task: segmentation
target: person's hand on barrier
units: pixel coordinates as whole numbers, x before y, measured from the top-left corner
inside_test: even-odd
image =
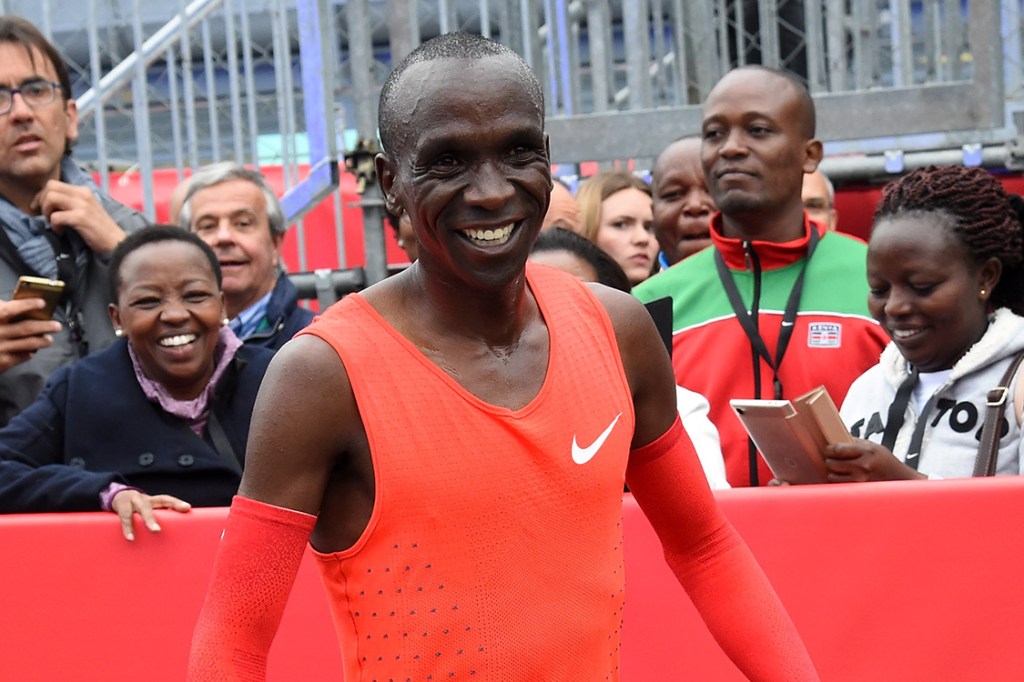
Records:
[[[148,495],[139,490],[128,488],[117,493],[111,503],[111,510],[119,516],[123,534],[126,540],[134,541],[134,514],[138,514],[146,527],[152,532],[156,533],[162,531],[153,513],[155,509],[171,509],[182,513],[187,512],[191,509],[191,504],[171,495]]]
[[[8,301],[0,300],[0,372],[30,359],[36,351],[49,346],[53,343],[53,335],[61,330],[60,323],[50,320],[17,319],[31,311],[45,307],[42,298],[27,298]]]
[[[830,483],[921,479],[927,477],[897,459],[889,450],[878,444],[862,439],[854,439],[853,443],[841,443],[828,445],[825,450],[825,462],[827,473],[827,478]]]

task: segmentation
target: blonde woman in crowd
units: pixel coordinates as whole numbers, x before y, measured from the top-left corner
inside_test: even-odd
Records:
[[[609,254],[624,269],[633,287],[647,279],[654,270],[659,246],[654,233],[651,190],[644,180],[627,172],[614,171],[597,174],[588,179],[581,185],[576,197],[580,207],[583,225],[582,234]]]

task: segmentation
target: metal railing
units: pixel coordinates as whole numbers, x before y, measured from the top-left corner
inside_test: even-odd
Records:
[[[1024,0],[199,0],[153,3],[136,0],[0,0],[0,11],[21,14],[38,25],[62,49],[73,72],[83,123],[76,157],[94,161],[104,185],[111,168],[133,167],[143,174],[146,212],[153,215],[157,208],[147,176],[158,168],[175,168],[179,177],[201,164],[228,158],[257,166],[284,166],[288,214],[295,218],[324,197],[333,202],[339,265],[345,265],[341,195],[333,191],[335,149],[350,151],[350,164],[368,175],[363,199],[367,279],[374,282],[385,273],[381,205],[367,163],[374,150],[377,95],[390,68],[423,40],[449,30],[469,30],[501,40],[523,55],[544,83],[554,162],[571,169],[588,160],[610,164],[632,159],[642,169],[673,138],[700,130],[700,103],[717,79],[732,66],[756,62],[790,69],[806,81],[818,104],[819,135],[826,143],[826,170],[839,180],[864,178],[934,159],[984,165],[1013,165],[1020,135],[1014,121],[1024,113]]]

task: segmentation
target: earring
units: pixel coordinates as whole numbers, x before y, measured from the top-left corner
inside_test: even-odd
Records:
[[[983,298],[986,296],[987,292],[987,290],[985,289],[981,289],[980,292],[979,291],[981,297]]]
[[[114,333],[116,337],[121,338],[124,336],[124,332],[122,328],[118,328],[114,330]]]
[[[229,318],[225,317],[221,320],[222,327],[223,326],[228,326],[230,322]]]

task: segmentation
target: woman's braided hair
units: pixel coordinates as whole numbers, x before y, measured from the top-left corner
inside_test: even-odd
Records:
[[[999,180],[981,168],[958,166],[929,166],[911,172],[885,186],[874,217],[875,225],[882,219],[912,212],[939,212],[952,219],[954,234],[972,256],[977,265],[994,256],[1002,262],[1002,274],[989,299],[994,307],[1007,307],[1019,314],[1024,314],[1024,236],[1021,229],[1024,216],[1024,201],[1015,195],[1008,195]]]

